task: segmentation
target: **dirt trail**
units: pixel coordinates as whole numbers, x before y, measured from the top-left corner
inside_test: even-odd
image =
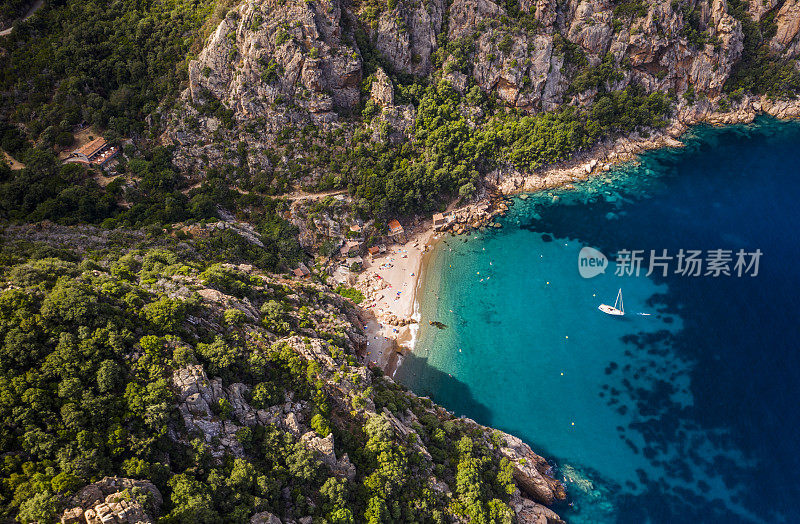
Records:
[[[284,198],[292,201],[323,198],[329,196],[339,195],[347,193],[347,190],[333,190],[329,191],[322,192],[316,193],[307,193],[302,191],[281,196],[280,198]]]
[[[44,0],[36,0],[27,13],[23,18],[22,21],[28,20],[37,11],[43,6]],[[5,30],[0,31],[0,36],[5,36],[10,34],[13,30],[13,25]]]

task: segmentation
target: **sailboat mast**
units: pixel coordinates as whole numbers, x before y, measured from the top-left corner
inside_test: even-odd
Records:
[[[619,304],[618,308],[616,303],[615,302],[615,307],[624,313],[624,308],[621,289],[620,287],[618,294],[617,300]]]

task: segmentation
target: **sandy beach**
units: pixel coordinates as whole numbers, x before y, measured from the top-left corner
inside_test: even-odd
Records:
[[[417,333],[416,302],[416,294],[425,253],[429,252],[435,238],[434,232],[429,223],[423,223],[413,232],[408,234],[408,241],[402,244],[397,243],[387,246],[387,252],[364,262],[364,271],[358,276],[355,287],[364,294],[365,298],[360,307],[367,317],[365,322],[366,334],[368,338],[367,359],[377,364],[390,376],[394,373],[398,359],[398,351],[412,348]]]

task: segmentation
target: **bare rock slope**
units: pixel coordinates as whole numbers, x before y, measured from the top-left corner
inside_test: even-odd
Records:
[[[495,2],[488,0],[353,2],[346,0],[270,0],[261,2],[247,1],[231,9],[210,37],[196,60],[189,63],[189,85],[177,107],[165,114],[168,124],[161,141],[176,146],[175,164],[200,180],[206,168],[237,164],[250,173],[288,173],[288,183],[312,186],[326,177],[341,176],[330,163],[313,162],[319,151],[344,152],[365,141],[399,144],[413,135],[416,108],[397,103],[397,82],[431,83],[446,79],[462,94],[473,88],[497,96],[505,106],[532,114],[554,110],[564,105],[589,106],[601,92],[616,91],[633,85],[647,93],[670,93],[680,105],[721,104],[721,113],[739,102],[728,99],[723,88],[743,59],[745,34],[742,16],[762,25],[770,52],[776,59],[795,60],[800,53],[800,8],[794,0],[749,3],[746,10],[734,11],[726,0],[657,0],[652,2],[592,0]],[[314,128],[313,150],[291,146],[298,134],[303,134]],[[359,117],[369,99],[380,107],[378,117],[371,123]],[[361,126],[367,126],[368,135],[360,135]],[[692,107],[673,116],[691,114]],[[278,192],[287,188],[272,182]]]

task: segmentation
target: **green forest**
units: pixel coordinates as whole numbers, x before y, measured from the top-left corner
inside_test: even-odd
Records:
[[[0,441],[4,450],[0,476],[0,510],[4,518],[16,516],[21,522],[54,521],[65,497],[84,484],[114,474],[151,480],[165,496],[162,522],[190,523],[245,522],[257,511],[316,516],[331,522],[445,522],[444,514],[457,513],[479,522],[512,522],[506,500],[515,489],[508,460],[499,458],[491,439],[383,379],[377,370],[364,382],[343,330],[347,324],[323,322],[326,306],[349,307],[319,285],[291,283],[257,272],[246,273],[203,256],[203,246],[154,238],[129,249],[132,238],[120,231],[115,240],[85,254],[38,243],[14,242],[3,245],[3,292],[0,296]],[[337,454],[347,453],[359,474],[350,482],[333,474],[293,435],[270,424],[240,427],[235,437],[243,450],[240,456],[216,460],[207,441],[188,433],[176,442],[168,429],[182,426],[171,378],[176,369],[197,364],[227,384],[235,382],[247,385],[246,401],[259,409],[282,403],[287,394],[307,404],[311,426],[322,438],[333,432]],[[367,401],[398,415],[409,408],[420,422],[413,427],[432,456],[424,458],[414,440],[398,434],[384,414],[368,415],[362,408]],[[300,355],[293,345],[312,345],[311,336],[336,363],[335,373]],[[224,308],[201,297],[202,290],[211,288],[259,311],[257,319],[234,307]],[[453,502],[430,490],[426,479],[434,473],[458,493]],[[230,403],[223,399],[211,408],[221,420],[235,420]],[[173,282],[185,286],[181,296],[175,296]],[[333,332],[321,333],[322,324],[335,326]]]

